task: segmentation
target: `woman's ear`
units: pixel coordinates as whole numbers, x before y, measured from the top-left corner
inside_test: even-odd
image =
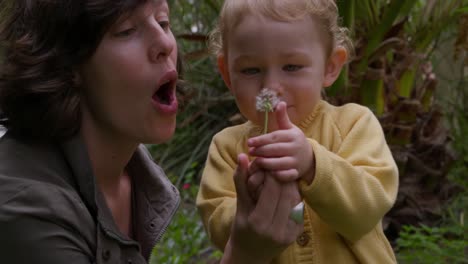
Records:
[[[325,70],[323,83],[323,87],[328,87],[332,85],[336,80],[339,77],[341,70],[343,66],[347,60],[348,56],[348,54],[345,48],[341,47],[337,47],[332,53],[327,62],[327,64]]]
[[[224,54],[219,54],[217,57],[217,63],[219,71],[227,87],[231,90],[231,85],[229,71],[226,58]]]

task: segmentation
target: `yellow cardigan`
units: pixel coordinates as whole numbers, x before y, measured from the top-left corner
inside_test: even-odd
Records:
[[[383,232],[381,221],[384,215],[394,205],[398,187],[398,170],[384,137],[380,124],[372,112],[366,108],[352,103],[341,107],[333,106],[324,101],[320,101],[310,116],[298,125],[308,138],[316,159],[316,175],[310,186],[301,180],[299,185],[301,194],[306,205],[305,210],[304,233],[289,247],[272,262],[275,263],[329,263],[333,264],[364,263],[375,264],[396,263],[393,251]],[[248,122],[244,124],[224,129],[213,138],[203,174],[197,199],[197,205],[205,227],[212,242],[220,249],[224,249],[228,239],[236,208],[236,196],[233,175],[236,165],[237,154],[248,152],[246,140],[261,133],[261,128]]]

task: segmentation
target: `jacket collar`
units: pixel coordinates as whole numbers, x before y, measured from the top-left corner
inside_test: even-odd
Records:
[[[71,169],[73,177],[77,184],[78,191],[80,194],[86,205],[93,215],[97,215],[96,193],[97,189],[94,175],[92,169],[90,160],[86,149],[83,141],[80,135],[77,135],[62,144],[63,153],[68,164]]]
[[[132,179],[133,216],[134,236],[140,243],[142,254],[148,259],[151,250],[159,240],[169,224],[179,205],[180,199],[179,192],[169,181],[161,168],[155,164],[145,146],[140,145],[135,152],[130,161],[127,167],[129,173]],[[126,244],[131,244],[135,242],[123,234],[119,231],[112,217],[110,210],[107,206],[104,198],[97,186],[89,157],[83,141],[79,134],[68,141],[62,144],[62,150],[76,180],[77,186],[82,198],[90,210],[97,218],[99,224],[106,234]]]

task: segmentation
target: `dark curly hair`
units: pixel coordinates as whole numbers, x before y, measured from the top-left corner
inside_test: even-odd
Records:
[[[0,0],[0,48],[2,60],[0,67],[0,124],[6,127],[9,133],[24,139],[61,141],[68,138],[77,133],[80,128],[81,117],[79,108],[80,102],[79,85],[75,73],[80,65],[92,56],[106,31],[120,16],[151,0]]]

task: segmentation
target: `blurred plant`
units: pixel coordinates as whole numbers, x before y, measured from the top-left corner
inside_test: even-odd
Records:
[[[460,190],[446,176],[456,156],[450,146],[450,134],[444,122],[444,113],[435,97],[439,81],[433,69],[433,51],[439,49],[442,38],[454,38],[456,26],[468,1],[464,0],[391,1],[377,0],[338,0],[339,9],[343,18],[343,22],[351,31],[355,44],[355,56],[335,84],[325,91],[327,100],[337,104],[356,102],[367,106],[373,110],[380,120],[400,173],[400,188],[396,204],[387,215],[383,225],[388,236],[394,241],[403,225],[415,225],[422,223],[429,225],[436,224],[442,216],[442,206]],[[462,34],[461,26],[458,35]]]
[[[449,127],[456,159],[448,174],[450,181],[457,185],[459,192],[441,207],[442,217],[436,224],[440,227],[421,225],[423,226],[404,226],[397,241],[397,246],[399,263],[468,263],[468,221],[467,217],[468,211],[468,158],[468,139],[466,135],[468,131],[468,53],[468,9],[464,7],[464,13],[458,22],[458,35],[455,41],[455,56],[450,48],[438,49],[433,54],[433,61],[434,65],[441,67],[439,77],[441,87],[451,87],[437,93],[440,102],[444,107],[445,119]],[[442,40],[439,44],[451,47],[451,42]],[[447,58],[452,60],[447,64]]]
[[[420,264],[431,263],[440,264],[444,263],[448,264],[457,263],[468,263],[468,252],[465,251],[468,247],[468,241],[464,237],[468,231],[467,227],[460,224],[448,227],[430,227],[423,225],[419,227],[409,226],[404,226],[400,236],[397,241],[398,245],[398,263],[403,263],[413,264],[422,263]]]
[[[417,0],[413,1],[393,0],[337,0],[344,25],[348,27],[354,41],[355,55],[334,85],[325,90],[324,98],[337,105],[354,102],[369,106],[379,118],[400,170],[400,188],[397,202],[384,221],[386,232],[391,240],[396,238],[403,225],[415,225],[422,223],[431,226],[439,222],[442,217],[442,207],[461,189],[448,180],[447,174],[455,158],[455,153],[450,147],[451,136],[444,123],[446,113],[441,110],[435,96],[442,87],[447,92],[455,89],[450,86],[440,87],[440,81],[433,64],[434,52],[447,45],[445,39],[457,39],[456,48],[459,61],[465,59],[468,40],[467,35],[467,12],[468,0]],[[239,115],[233,99],[224,85],[206,45],[207,36],[215,21],[223,0],[196,1],[192,0],[171,0],[172,26],[185,59],[187,72],[185,77],[197,93],[178,118],[178,125],[174,139],[167,144],[151,147],[155,159],[168,171],[178,176],[176,182],[180,188],[190,177],[194,184],[198,184],[199,175],[204,163],[210,140],[215,133],[227,126],[242,122],[243,117]]]
[[[180,190],[182,201],[181,206],[173,219],[161,241],[153,248],[149,264],[169,263],[172,264],[197,264],[216,263],[219,258],[221,253],[213,248],[210,243],[205,231],[199,215],[195,209],[194,200],[198,191],[198,186],[187,183],[186,182]]]

